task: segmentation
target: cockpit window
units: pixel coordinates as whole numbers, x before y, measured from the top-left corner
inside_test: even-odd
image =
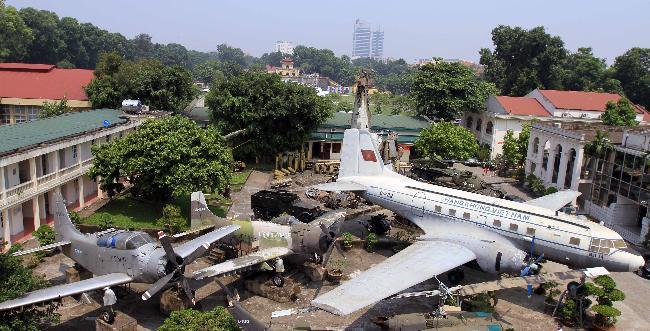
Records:
[[[104,235],[98,238],[97,245],[101,247],[113,248],[118,249],[125,250],[129,250],[136,249],[144,245],[149,243],[153,243],[154,241],[149,235],[143,232],[120,232],[118,233],[113,233]]]
[[[627,247],[624,240],[620,239],[601,239],[593,238],[590,248],[590,251],[599,253],[604,254],[609,254],[612,250],[617,249],[623,249]]]

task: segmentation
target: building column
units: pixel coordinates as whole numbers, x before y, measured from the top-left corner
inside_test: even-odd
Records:
[[[60,163],[58,150],[55,151],[51,153],[53,153],[53,165],[52,169],[55,173],[56,174],[55,177],[59,177]]]
[[[554,149],[549,149],[549,153],[547,162],[547,166],[545,174],[543,181],[545,185],[549,185],[552,184],[552,177],[555,164],[555,156],[556,154]],[[551,144],[551,147],[553,147],[553,144]]]
[[[101,177],[97,177],[96,181],[97,189],[97,195],[98,199],[103,199],[104,197],[104,192],[101,190],[100,185],[101,181]]]
[[[29,159],[30,175],[30,181],[34,182],[33,183],[33,187],[36,188],[37,184],[37,180],[36,175],[37,177],[36,165],[36,161],[35,157],[33,157]]]
[[[576,150],[576,157],[574,162],[574,166],[572,178],[572,181],[570,185],[570,189],[576,191],[578,191],[579,185],[581,179],[581,171],[583,167],[584,153],[584,148],[581,147],[583,146],[578,146],[582,148],[580,148]]]
[[[41,223],[40,218],[40,211],[39,196],[37,195],[36,197],[32,198],[33,219],[34,225],[34,231],[35,231],[39,228]]]
[[[9,221],[9,215],[8,208],[5,209],[1,211],[2,215],[2,219],[3,233],[4,241],[6,244],[5,248],[7,248],[11,246],[11,229]]]
[[[80,176],[78,180],[78,195],[79,209],[82,209],[85,205],[84,189],[83,176]]]
[[[6,192],[5,183],[5,177],[4,173],[5,171],[5,167],[0,167],[0,200],[1,200],[5,199],[5,190]]]
[[[566,178],[566,174],[568,163],[568,159],[570,156],[570,150],[566,150],[563,146],[560,160],[559,169],[558,171],[557,188],[560,189],[564,188],[564,182]]]

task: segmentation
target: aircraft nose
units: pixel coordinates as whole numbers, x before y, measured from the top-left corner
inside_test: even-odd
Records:
[[[629,254],[628,260],[629,262],[628,263],[629,271],[634,272],[638,271],[639,269],[645,265],[645,261],[643,257],[639,255],[633,254]]]

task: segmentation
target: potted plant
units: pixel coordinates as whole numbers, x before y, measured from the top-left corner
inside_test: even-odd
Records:
[[[615,326],[614,326],[617,321],[616,317],[620,316],[621,312],[617,309],[613,307],[613,302],[617,301],[621,301],[625,299],[625,295],[621,290],[617,289],[615,281],[610,277],[606,275],[602,275],[595,278],[593,283],[590,282],[585,285],[588,294],[596,298],[597,304],[591,307],[591,311],[595,313],[593,324],[594,329],[599,330],[616,330]]]
[[[353,242],[353,236],[350,232],[346,232],[341,235],[342,243],[342,247],[346,250],[348,250],[352,248]]]
[[[374,233],[369,233],[367,237],[366,238],[366,250],[369,252],[373,252],[375,249],[379,241],[377,235]]]
[[[334,260],[330,263],[331,267],[327,268],[326,272],[327,274],[327,279],[331,282],[335,284],[338,284],[341,280],[343,276],[343,269],[345,266],[345,261],[338,259]]]

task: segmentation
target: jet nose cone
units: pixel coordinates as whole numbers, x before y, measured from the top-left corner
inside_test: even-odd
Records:
[[[639,269],[645,265],[645,261],[643,257],[639,255],[636,255],[630,254],[629,263],[628,262],[629,270],[629,271],[634,272],[638,271]]]

